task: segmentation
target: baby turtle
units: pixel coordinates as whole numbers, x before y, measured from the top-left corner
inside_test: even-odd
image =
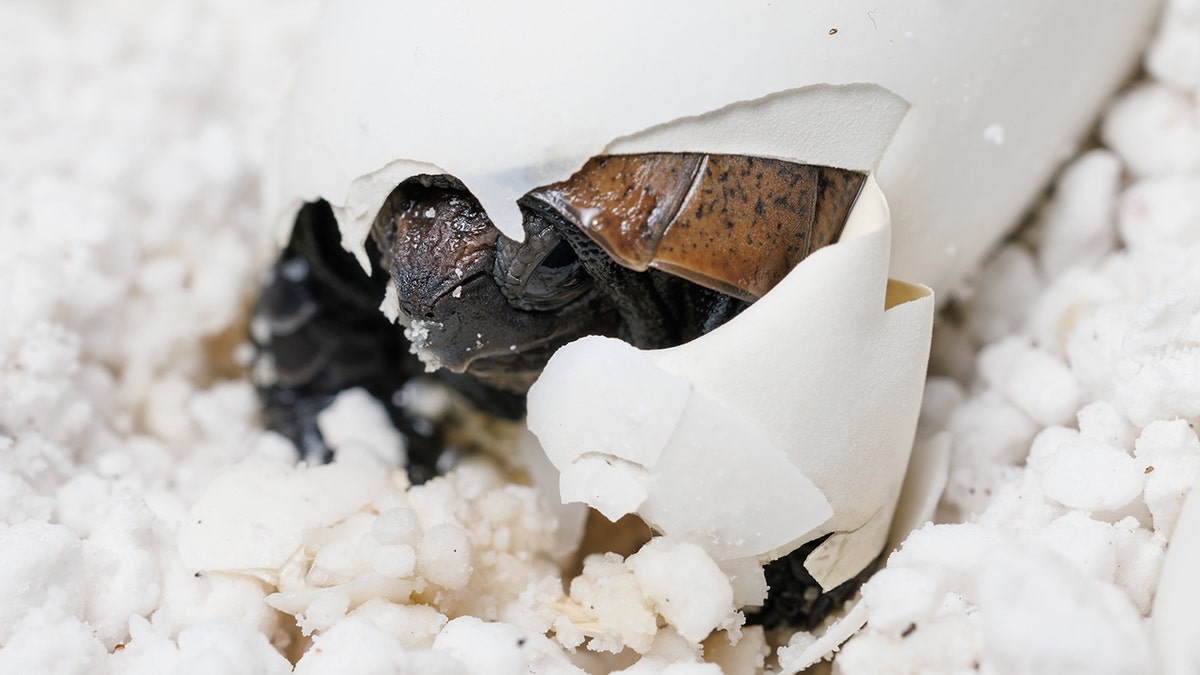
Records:
[[[525,237],[520,243],[501,234],[463,183],[448,175],[418,175],[396,186],[377,216],[367,248],[373,271],[368,276],[344,248],[333,210],[324,201],[307,204],[298,215],[290,241],[265,284],[251,328],[258,351],[256,375],[268,425],[293,440],[309,460],[329,457],[315,419],[341,390],[361,386],[382,402],[408,442],[409,476],[417,484],[437,474],[445,430],[406,406],[401,392],[412,378],[433,377],[487,413],[514,420],[524,416],[524,395],[556,349],[587,334],[617,337],[645,350],[678,345],[715,329],[767,292],[807,255],[837,240],[866,177],[864,173],[750,156],[688,153],[597,156],[567,180],[532,190],[519,200]],[[769,565],[772,590],[758,621],[812,627],[856,589],[862,577],[823,594],[801,565],[815,542]],[[392,302],[403,332],[380,312],[381,302]]]
[[[656,153],[595,157],[568,180],[532,190],[520,200],[525,238],[520,243],[501,235],[462,185],[445,176],[421,176],[401,184],[388,200],[375,222],[374,238],[389,255],[386,259],[412,349],[428,366],[472,375],[496,389],[525,393],[551,354],[565,343],[591,333],[617,337],[643,349],[678,345],[722,325],[767,291],[814,250],[836,241],[866,176],[862,173],[738,155]]]

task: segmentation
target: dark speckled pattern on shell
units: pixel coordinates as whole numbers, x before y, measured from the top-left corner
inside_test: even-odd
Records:
[[[762,296],[814,250],[836,241],[865,179],[864,173],[755,157],[685,153],[653,153],[595,157],[568,180],[532,191],[529,196],[544,201],[561,212],[622,265],[641,272],[652,266],[749,302]]]

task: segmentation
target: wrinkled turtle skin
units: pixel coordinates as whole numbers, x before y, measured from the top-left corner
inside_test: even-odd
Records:
[[[807,255],[837,239],[865,177],[860,173],[752,157],[685,153],[596,157],[568,180],[533,190],[520,200],[525,238],[521,243],[507,238],[493,225],[467,187],[449,175],[418,175],[393,190],[377,217],[367,247],[373,271],[369,276],[340,245],[340,232],[327,202],[308,203],[299,213],[290,242],[267,277],[250,330],[257,349],[255,374],[268,426],[294,441],[304,457],[326,461],[329,455],[316,423],[317,414],[343,389],[362,386],[384,405],[408,444],[410,477],[415,485],[437,474],[446,430],[406,408],[400,392],[412,378],[434,378],[486,413],[513,420],[524,416],[524,395],[556,349],[587,334],[617,337],[643,349],[670,348],[702,335],[730,320],[765,293]],[[812,542],[767,566],[771,595],[753,622],[811,628],[856,590],[869,571],[825,594],[804,570],[803,562],[816,544]],[[400,325],[392,324],[379,310],[391,285]]]

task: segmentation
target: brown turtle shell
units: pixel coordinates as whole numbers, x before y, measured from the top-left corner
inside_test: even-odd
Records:
[[[762,296],[813,251],[837,240],[866,177],[862,172],[750,156],[688,153],[595,156],[568,180],[536,189],[528,195],[546,202],[595,241],[618,264],[639,271],[654,267],[749,302]]]

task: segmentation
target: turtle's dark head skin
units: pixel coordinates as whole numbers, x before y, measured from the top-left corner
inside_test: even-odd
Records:
[[[591,279],[581,272],[572,288],[558,282],[548,295],[567,298],[565,302],[546,302],[536,308],[517,307],[504,293],[496,278],[497,252],[515,245],[497,230],[474,197],[456,180],[446,176],[419,176],[400,185],[386,203],[375,225],[375,235],[383,245],[400,311],[400,320],[414,351],[430,371],[442,368],[458,373],[466,373],[495,388],[522,393],[529,388],[556,349],[588,333],[615,335],[619,324],[617,311],[605,294],[598,292]]]

